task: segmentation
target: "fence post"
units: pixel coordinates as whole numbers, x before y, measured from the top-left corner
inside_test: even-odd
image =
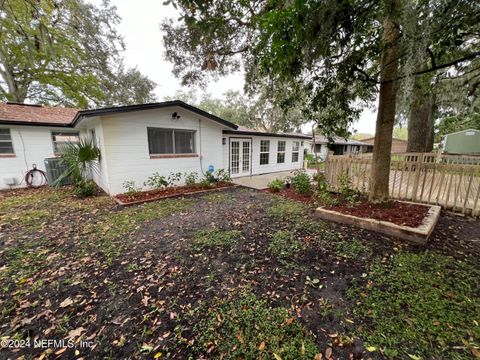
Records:
[[[417,156],[417,160],[415,166],[415,176],[412,190],[413,194],[412,195],[412,199],[415,201],[417,197],[418,188],[421,171],[421,168],[423,164],[423,154],[419,156]]]

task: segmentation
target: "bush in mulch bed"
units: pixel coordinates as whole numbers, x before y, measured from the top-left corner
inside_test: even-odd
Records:
[[[428,206],[397,201],[392,201],[380,204],[375,204],[371,203],[360,193],[352,188],[350,179],[347,174],[342,174],[339,179],[340,185],[339,193],[333,193],[328,191],[324,178],[321,176],[315,176],[316,183],[316,189],[312,186],[310,192],[306,192],[302,187],[302,191],[298,191],[287,183],[281,187],[277,186],[269,186],[268,192],[275,193],[289,199],[300,201],[309,204],[317,204],[329,210],[335,211],[350,215],[359,217],[391,222],[401,226],[417,227],[422,224],[429,210]],[[268,185],[279,185],[280,183],[272,183]]]
[[[203,192],[208,190],[224,188],[229,187],[234,185],[229,182],[215,182],[217,183],[212,183],[207,187],[201,184],[197,184],[188,186],[183,186],[171,187],[163,189],[158,189],[143,191],[132,192],[116,195],[115,198],[119,200],[125,204],[141,202],[148,201],[176,196],[178,196],[200,192]]]

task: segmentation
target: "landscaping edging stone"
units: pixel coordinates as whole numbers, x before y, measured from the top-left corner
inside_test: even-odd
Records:
[[[391,222],[378,220],[369,218],[363,218],[319,207],[315,211],[315,215],[322,219],[355,226],[405,240],[422,245],[426,244],[436,225],[440,215],[441,207],[437,205],[424,205],[430,208],[423,222],[420,226],[416,227],[403,226],[395,224]],[[403,202],[406,203],[415,204],[411,202]]]
[[[220,191],[225,189],[229,189],[238,187],[238,185],[231,185],[229,186],[223,186],[218,188],[202,190],[185,193],[179,194],[173,194],[149,199],[130,201],[132,202],[124,202],[119,199],[115,196],[113,196],[114,201],[119,205],[124,206],[128,206],[140,204],[150,202],[167,199],[171,198],[182,197],[197,194],[207,193],[209,192]]]

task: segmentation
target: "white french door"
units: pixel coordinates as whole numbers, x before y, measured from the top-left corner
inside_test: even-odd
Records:
[[[251,139],[230,139],[230,173],[232,177],[236,177],[250,175],[251,159]]]

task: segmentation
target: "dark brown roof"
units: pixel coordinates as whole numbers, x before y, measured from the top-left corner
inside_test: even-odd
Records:
[[[174,106],[178,106],[203,116],[230,128],[237,129],[237,125],[207,112],[178,100],[164,102],[112,107],[89,110],[82,110],[71,108],[51,107],[47,106],[15,103],[0,103],[0,124],[28,125],[35,126],[54,126],[75,127],[82,119],[93,116],[107,115],[111,114],[169,107]]]
[[[80,109],[56,107],[52,107],[40,105],[35,105],[14,103],[10,103],[0,103],[0,123],[21,124],[58,125],[63,126],[70,125],[75,117],[75,116]]]

